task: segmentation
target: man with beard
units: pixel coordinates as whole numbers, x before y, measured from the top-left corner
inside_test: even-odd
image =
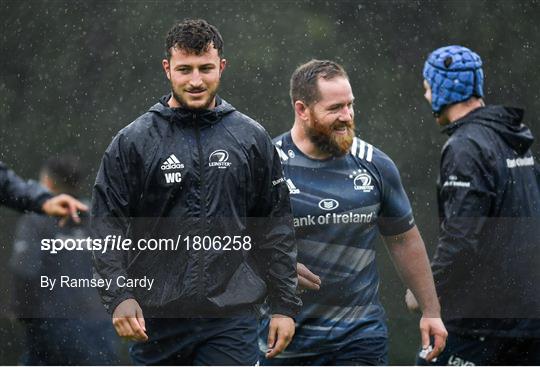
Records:
[[[446,335],[423,241],[415,225],[410,204],[400,181],[399,173],[393,162],[382,152],[354,135],[353,95],[347,74],[341,66],[331,61],[313,60],[298,67],[292,76],[290,91],[295,117],[293,129],[274,140],[282,161],[285,179],[290,190],[298,248],[298,268],[299,282],[305,289],[302,295],[304,307],[296,319],[297,326],[295,338],[284,353],[272,360],[264,360],[267,365],[376,365],[387,364],[387,329],[384,319],[384,311],[378,299],[379,282],[375,260],[375,239],[379,231],[383,236],[396,267],[405,282],[419,298],[423,314],[420,324],[422,342],[427,352],[430,342],[430,336],[434,338],[433,350],[426,353],[428,361],[434,358],[444,349]],[[268,347],[261,337],[259,345],[262,352]],[[264,335],[267,322],[262,321],[261,335]]]
[[[171,84],[171,93],[165,96],[148,111],[118,133],[104,155],[94,188],[92,211],[99,236],[114,235],[139,239],[182,238],[182,244],[171,250],[152,251],[136,248],[126,251],[95,252],[95,267],[100,277],[112,281],[112,287],[100,291],[119,335],[138,341],[130,351],[136,364],[211,365],[254,365],[258,362],[257,324],[253,305],[268,300],[272,315],[267,342],[272,346],[266,357],[272,358],[286,347],[294,333],[294,316],[302,303],[296,295],[296,251],[288,191],[284,182],[279,158],[267,133],[257,122],[242,114],[216,94],[227,61],[223,58],[223,40],[217,29],[203,20],[185,20],[171,29],[167,35],[163,68]],[[154,288],[120,287],[115,280],[142,277],[155,279]],[[245,231],[254,225],[259,231]]]

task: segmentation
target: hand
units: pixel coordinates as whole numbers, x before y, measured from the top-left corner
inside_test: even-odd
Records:
[[[429,348],[430,342],[430,336],[433,336],[434,340],[433,350],[426,356],[426,361],[432,362],[434,358],[438,357],[445,347],[448,333],[441,319],[442,318],[430,318],[422,317],[420,321],[420,329],[422,341],[422,348],[425,349]]]
[[[410,312],[416,312],[420,310],[419,304],[418,303],[414,295],[410,289],[407,289],[405,296],[405,300],[407,307]]]
[[[116,331],[119,336],[136,341],[145,341],[149,339],[146,333],[145,322],[142,311],[138,303],[135,299],[127,299],[120,303],[113,312],[112,322]]]
[[[78,211],[87,211],[88,207],[79,201],[75,199],[69,195],[65,194],[60,194],[45,201],[42,207],[43,212],[50,216],[64,217],[60,224],[63,225],[67,220],[68,216],[72,218],[75,223],[80,223],[80,219],[78,215]]]
[[[320,277],[311,272],[305,265],[301,263],[297,263],[297,268],[298,282],[299,288],[314,290],[320,290],[321,281]]]
[[[281,353],[289,344],[294,334],[295,330],[295,323],[293,319],[284,315],[274,314],[271,320],[269,325],[268,344],[268,350],[264,357],[270,359]]]

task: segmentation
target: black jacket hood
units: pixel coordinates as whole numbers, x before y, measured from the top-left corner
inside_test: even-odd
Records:
[[[188,121],[195,121],[195,120],[204,125],[208,124],[210,125],[219,122],[223,116],[236,110],[233,106],[218,96],[216,96],[216,106],[214,109],[196,110],[187,109],[182,107],[174,108],[169,107],[168,102],[171,96],[170,92],[169,94],[162,96],[156,104],[149,109],[149,111],[160,115],[171,122],[178,121],[184,123]]]
[[[442,131],[450,136],[460,127],[467,123],[477,123],[488,127],[496,131],[509,145],[513,149],[520,154],[524,154],[531,146],[534,140],[530,129],[522,122],[525,110],[518,108],[499,106],[491,106],[481,107],[471,112],[462,118],[447,126]]]

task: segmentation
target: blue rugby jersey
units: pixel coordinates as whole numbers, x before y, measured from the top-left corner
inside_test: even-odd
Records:
[[[313,272],[321,277],[322,285],[320,291],[307,291],[301,294],[304,305],[300,314],[296,317],[297,329],[292,342],[280,358],[308,356],[335,350],[357,339],[369,337],[386,337],[387,329],[384,320],[384,311],[378,296],[379,278],[375,260],[375,239],[378,233],[387,236],[405,232],[414,226],[412,210],[395,165],[386,154],[362,140],[355,138],[349,153],[342,157],[323,160],[314,160],[303,154],[294,144],[289,131],[273,140],[281,159],[285,178],[290,192],[298,249],[298,261],[304,264]],[[264,319],[261,324],[259,341],[261,350],[265,352],[268,320]]]

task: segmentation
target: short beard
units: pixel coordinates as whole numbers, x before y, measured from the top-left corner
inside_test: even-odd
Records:
[[[213,91],[211,91],[208,99],[205,104],[200,107],[195,108],[190,106],[188,102],[179,94],[175,91],[171,83],[171,89],[173,97],[183,108],[190,110],[206,110],[209,108],[213,101],[217,93],[217,92],[219,85],[219,83]]]
[[[322,152],[335,157],[339,157],[345,155],[351,147],[354,137],[354,129],[355,125],[353,121],[347,123],[339,122],[335,122],[329,127],[325,127],[318,123],[316,119],[313,122],[313,127],[309,126],[305,126],[305,131],[307,136],[314,145]],[[347,128],[347,135],[343,136],[336,136],[333,131],[333,128],[337,125],[342,125],[345,124]]]

